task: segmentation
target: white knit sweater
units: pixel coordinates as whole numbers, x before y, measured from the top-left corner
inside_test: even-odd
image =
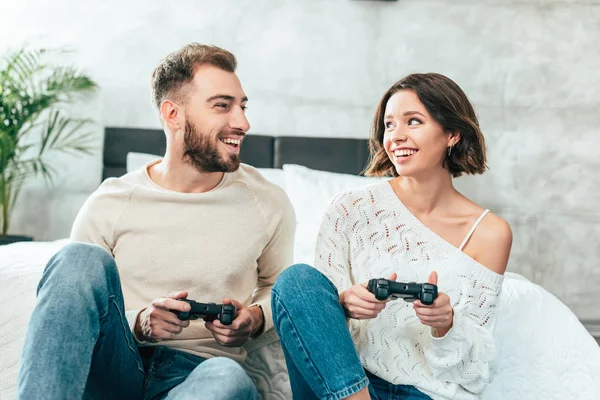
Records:
[[[413,385],[434,399],[476,399],[492,378],[492,363],[494,356],[494,342],[491,332],[493,328],[503,277],[485,267],[440,237],[424,225],[401,203],[388,181],[343,193],[335,197],[324,217],[317,245],[315,267],[326,275],[341,292],[355,284],[397,273],[397,281],[425,283],[433,270],[438,272],[438,289],[449,296],[455,315],[452,329],[442,338],[433,337],[431,328],[420,323],[411,304],[400,299],[391,301],[376,319],[350,321],[350,330],[363,366],[372,373],[393,384]]]

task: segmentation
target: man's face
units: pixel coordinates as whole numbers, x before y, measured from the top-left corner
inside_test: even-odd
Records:
[[[212,66],[201,66],[197,71],[189,89],[185,111],[184,152],[184,160],[202,172],[233,172],[239,168],[240,160],[240,149],[246,133],[250,127],[245,115],[245,110],[247,99],[244,93],[239,80],[235,74],[221,70]]]

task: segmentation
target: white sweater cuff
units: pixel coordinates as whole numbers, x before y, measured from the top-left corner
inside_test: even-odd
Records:
[[[455,311],[453,319],[453,324],[449,331],[443,336],[437,336],[437,332],[435,328],[429,329],[429,337],[432,349],[437,353],[439,357],[444,357],[449,352],[456,352],[457,349],[463,349],[467,345],[465,335],[462,315],[458,312]]]
[[[126,318],[131,332],[136,343],[137,344],[147,344],[150,342],[145,341],[141,341],[136,337],[135,332],[135,326],[138,316],[143,310],[144,309],[134,309],[132,310],[126,310],[125,312]]]

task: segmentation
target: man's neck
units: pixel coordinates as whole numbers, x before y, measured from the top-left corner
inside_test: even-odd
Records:
[[[169,190],[184,193],[202,193],[207,192],[215,188],[223,178],[224,172],[201,172],[179,158],[178,160],[168,154],[159,162],[148,167],[148,173],[150,178],[154,183],[163,188]]]

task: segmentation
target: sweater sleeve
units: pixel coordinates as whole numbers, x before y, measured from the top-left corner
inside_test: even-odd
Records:
[[[493,272],[485,270],[475,276],[471,281],[464,280],[457,293],[457,302],[453,304],[454,314],[453,326],[444,337],[436,337],[435,330],[430,330],[429,343],[424,354],[435,378],[441,380],[455,383],[472,393],[481,393],[493,377],[492,361],[495,355],[495,346],[492,334],[503,280],[503,275],[489,276]]]
[[[348,230],[349,220],[349,213],[352,208],[345,204],[350,193],[341,193],[334,198],[324,215],[317,241],[315,256],[315,268],[325,275],[337,288],[338,294],[350,288],[355,284],[352,274],[351,255],[350,251],[351,247],[351,243]],[[366,321],[349,318],[348,325],[352,338],[356,343],[361,333],[361,329],[364,325]]]
[[[75,219],[71,232],[70,239],[76,242],[81,242],[95,244],[102,247],[112,255],[112,250],[115,244],[115,226],[123,211],[129,199],[131,190],[128,190],[123,183],[116,179],[108,179],[86,200]]]
[[[261,255],[258,260],[258,277],[257,286],[253,293],[252,305],[259,305],[263,311],[264,321],[264,325],[261,334],[265,332],[273,327],[271,304],[271,290],[278,276],[283,270],[291,265],[293,261],[293,251],[296,223],[296,219],[293,207],[284,192],[278,189],[273,195],[274,202],[270,204],[271,210],[268,215],[275,215],[267,221],[268,230],[273,233],[268,233],[268,242]]]
[[[97,245],[103,248],[113,256],[113,249],[115,245],[115,228],[118,221],[125,209],[130,199],[131,191],[131,187],[121,180],[117,179],[106,179],[101,185],[86,201],[80,210],[74,222],[71,232],[70,239],[75,242],[83,242]],[[140,309],[126,310],[126,318],[133,333],[138,314],[143,310]]]
[[[315,268],[325,275],[336,287],[340,293],[354,285],[351,273],[350,243],[347,230],[348,217],[347,210],[343,201],[346,195],[342,193],[336,196],[331,202],[323,217],[317,240],[315,255]]]

